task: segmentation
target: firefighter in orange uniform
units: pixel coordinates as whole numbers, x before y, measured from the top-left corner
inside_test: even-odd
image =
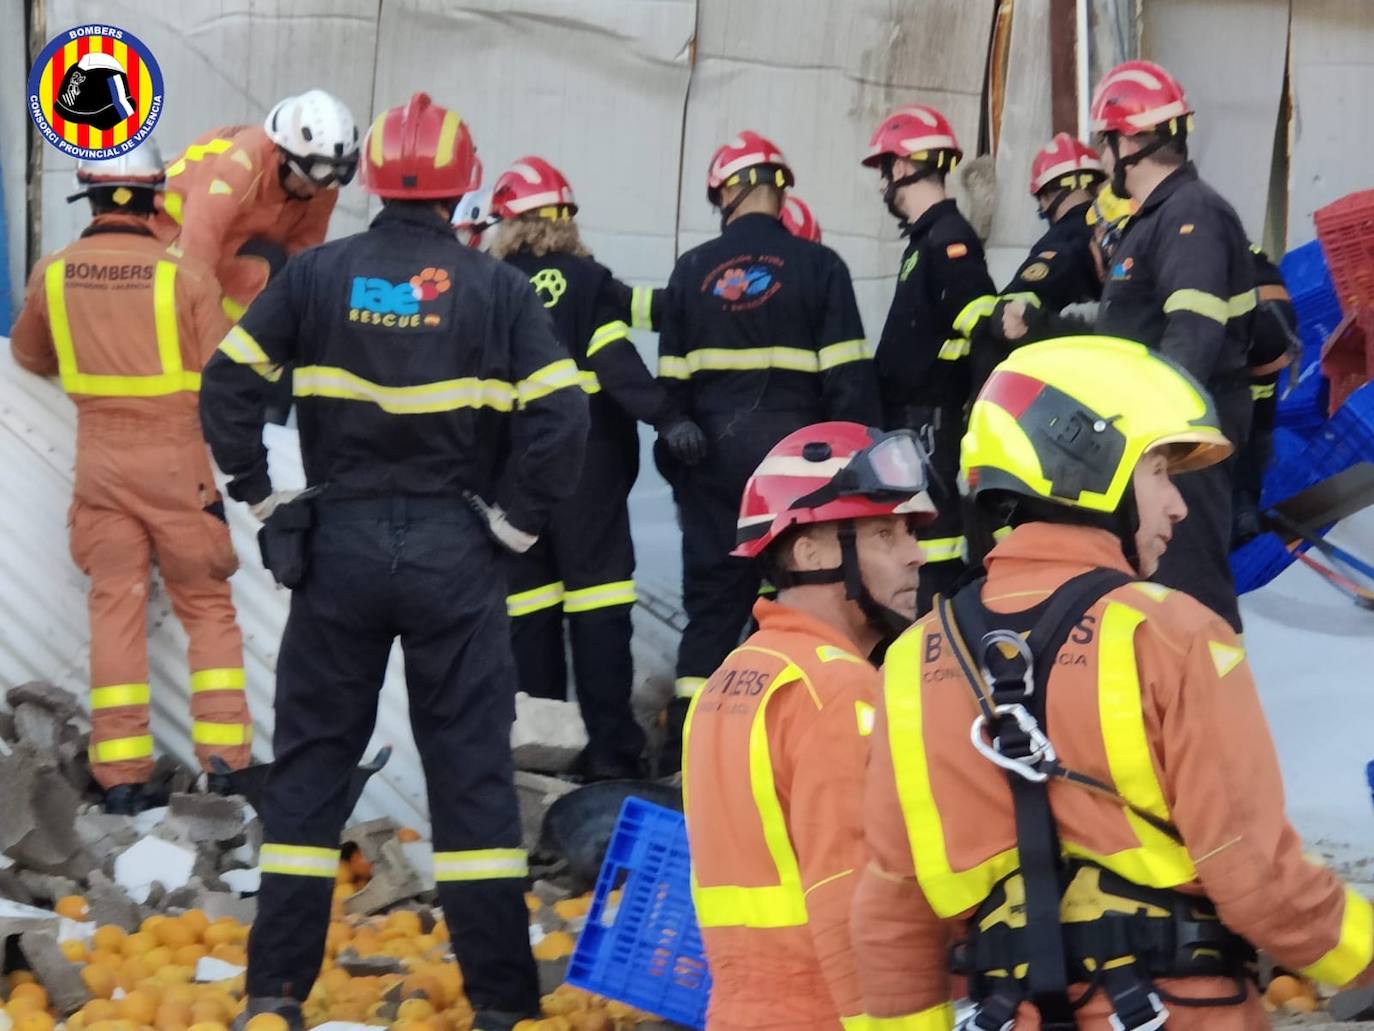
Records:
[[[284,99],[274,106],[262,126],[232,126],[217,128],[199,137],[167,169],[167,189],[163,199],[164,212],[181,230],[176,244],[184,254],[210,266],[220,281],[225,312],[235,321],[288,256],[323,242],[338,196],[338,188],[350,182],[357,169],[359,134],[352,116],[343,102],[321,89]]]
[[[1370,902],[1302,854],[1302,843],[1285,817],[1279,766],[1241,642],[1224,619],[1185,593],[1147,582],[1188,510],[1171,477],[1223,461],[1232,452],[1210,397],[1179,365],[1138,343],[1094,336],[1046,341],[1019,349],[995,369],[973,406],[961,456],[961,478],[981,520],[1014,528],[986,557],[987,578],[970,584],[903,635],[889,650],[864,802],[870,861],[855,895],[852,923],[868,1014],[892,1028],[919,1031],[952,1027],[951,972],[964,975],[978,1008],[967,1029],[1048,1028],[1249,1031],[1270,1026],[1254,983],[1255,948],[1310,979],[1335,985],[1370,981],[1374,923]]]
[[[880,676],[867,657],[914,620],[921,551],[914,530],[934,517],[921,452],[911,431],[883,434],[851,422],[826,422],[796,430],[773,447],[748,481],[739,514],[736,556],[759,559],[779,591],[777,601],[758,600],[753,611],[760,628],[731,653],[694,699],[687,717],[684,752],[684,800],[693,867],[693,896],[714,981],[707,1030],[835,1031],[866,1026],[848,923],[855,878],[865,863],[859,799]]]
[[[11,345],[17,364],[38,375],[56,375],[78,407],[75,488],[69,519],[72,556],[90,577],[92,772],[105,791],[107,811],[129,813],[138,809],[154,760],[149,730],[149,678],[146,615],[150,565],[156,559],[173,607],[190,640],[191,739],[204,769],[215,755],[237,770],[249,761],[251,723],[245,697],[241,637],[227,580],[237,565],[198,418],[199,371],[228,328],[214,279],[204,265],[172,255],[153,234],[154,198],[163,181],[161,158],[151,140],[123,157],[78,165],[79,197],[89,197],[95,218],[78,241],[39,262],[30,277],[25,302],[13,329]]]

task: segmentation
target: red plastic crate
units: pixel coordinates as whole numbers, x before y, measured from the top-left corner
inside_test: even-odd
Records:
[[[1374,189],[1350,194],[1316,211],[1314,218],[1316,228],[1343,313],[1348,316],[1361,308],[1374,307]]]
[[[1374,378],[1374,308],[1363,307],[1348,314],[1328,340],[1322,352],[1322,370],[1330,383],[1329,410],[1333,415],[1351,394]]]

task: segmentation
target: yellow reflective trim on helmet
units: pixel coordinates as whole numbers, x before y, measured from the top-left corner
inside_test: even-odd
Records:
[[[1300,973],[1308,979],[1335,986],[1344,986],[1365,970],[1374,960],[1374,909],[1370,901],[1351,888],[1345,887],[1345,902],[1338,943],[1316,962],[1301,969]]]
[[[951,537],[920,539],[919,544],[927,564],[949,561],[960,560],[964,557],[965,538],[961,535]]]
[[[590,359],[600,350],[614,342],[628,339],[629,325],[622,320],[616,320],[602,324],[594,331],[587,347],[586,357]]]
[[[685,357],[665,355],[659,357],[658,366],[658,377],[663,378],[682,380],[690,380],[691,370]]]
[[[252,739],[252,728],[248,725],[237,723],[219,723],[204,721],[192,721],[191,739],[194,744],[218,746],[234,746],[248,744]]]
[[[259,850],[259,869],[265,874],[327,878],[335,878],[338,872],[341,855],[339,848],[329,848],[271,843],[264,843]]]
[[[955,317],[952,323],[952,328],[956,334],[966,337],[971,336],[978,323],[992,314],[999,300],[996,295],[981,295],[968,302]]]
[[[653,330],[652,312],[653,287],[636,286],[632,288],[631,307],[631,328]]]
[[[521,408],[565,388],[581,386],[581,371],[573,360],[569,358],[557,360],[539,369],[515,385],[519,404]]]
[[[970,340],[960,337],[947,339],[942,345],[937,355],[938,360],[954,361],[962,359],[970,354],[971,349]]]
[[[434,168],[441,168],[453,163],[457,155],[455,143],[461,124],[461,119],[454,111],[446,111],[440,129],[437,141],[434,162]]]
[[[139,735],[123,738],[115,738],[97,742],[92,741],[88,749],[90,761],[95,764],[109,763],[149,758],[153,756],[153,738],[149,735]]]
[[[128,684],[110,685],[94,688],[90,692],[90,707],[93,711],[135,705],[148,705],[150,696],[149,683],[129,683]]]
[[[224,690],[245,690],[245,673],[243,668],[210,668],[194,671],[191,675],[190,685],[192,694],[209,691]]]
[[[865,339],[859,339],[844,341],[824,346],[817,351],[818,371],[826,371],[837,366],[857,361],[873,359],[877,349]]]
[[[572,614],[625,605],[632,605],[636,603],[637,597],[634,580],[630,579],[602,584],[565,592],[564,613]]]
[[[528,857],[524,849],[514,848],[494,848],[489,849],[435,852],[433,858],[434,877],[437,882],[449,882],[520,878],[528,877]]]
[[[560,605],[564,598],[564,585],[562,581],[556,581],[523,591],[509,594],[506,599],[508,616],[514,618],[530,614]]]
[[[368,135],[368,146],[369,160],[372,165],[379,167],[383,164],[384,146],[383,142],[384,130],[387,113],[384,111],[375,118]]]
[[[324,397],[373,403],[390,414],[400,415],[423,414],[470,408],[489,408],[508,413],[515,408],[515,386],[505,381],[477,379],[473,377],[403,386],[386,386],[374,383],[341,368],[326,366],[301,366],[293,372],[293,395],[299,397]]]

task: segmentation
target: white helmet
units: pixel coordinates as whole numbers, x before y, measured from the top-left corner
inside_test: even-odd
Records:
[[[357,169],[359,133],[352,115],[342,101],[326,91],[314,88],[300,95],[283,99],[272,108],[263,124],[268,136],[284,153],[291,170],[320,186],[344,185],[351,181]]]
[[[150,138],[134,149],[115,158],[103,160],[82,159],[77,163],[75,176],[78,192],[67,198],[68,203],[87,196],[92,188],[113,189],[123,188],[156,191],[164,188],[165,178],[162,156],[156,142]]]
[[[482,234],[497,221],[492,214],[492,189],[479,189],[464,194],[459,200],[451,220],[460,241],[470,247],[480,247],[482,242]]]

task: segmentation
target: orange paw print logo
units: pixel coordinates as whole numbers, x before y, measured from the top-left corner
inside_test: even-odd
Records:
[[[446,270],[432,267],[426,267],[418,274],[411,277],[409,281],[416,298],[421,301],[432,301],[440,294],[450,289],[451,284]]]

